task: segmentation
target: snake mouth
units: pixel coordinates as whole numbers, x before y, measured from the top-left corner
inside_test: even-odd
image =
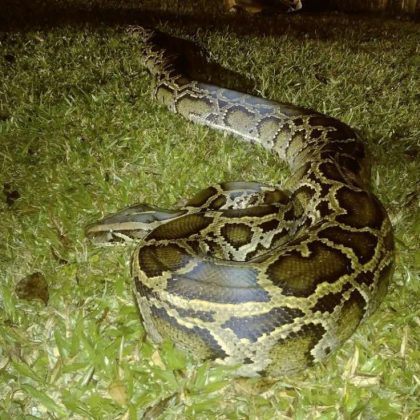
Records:
[[[85,229],[85,234],[94,244],[103,245],[108,245],[129,243],[143,239],[152,230],[158,225],[177,217],[182,216],[186,212],[183,210],[168,210],[142,203],[133,205],[123,209],[120,211],[106,216],[98,221],[87,225]]]

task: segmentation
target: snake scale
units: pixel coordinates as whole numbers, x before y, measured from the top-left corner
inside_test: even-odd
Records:
[[[384,208],[369,189],[369,164],[363,143],[356,132],[338,120],[314,111],[265,99],[193,79],[182,72],[182,55],[165,46],[165,34],[139,27],[133,31],[142,41],[142,60],[155,80],[154,98],[171,110],[194,122],[234,134],[247,141],[261,145],[288,163],[292,174],[283,189],[255,182],[225,182],[205,189],[181,206],[167,210],[145,204],[137,204],[102,219],[87,228],[87,235],[96,243],[114,243],[136,240],[138,244],[132,259],[134,291],[147,333],[157,344],[166,338],[201,359],[212,359],[221,364],[237,366],[237,374],[243,376],[278,376],[293,373],[323,359],[350,337],[360,323],[374,311],[385,295],[394,267],[394,243],[392,226]]]

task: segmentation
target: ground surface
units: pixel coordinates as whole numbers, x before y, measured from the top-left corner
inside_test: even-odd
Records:
[[[142,10],[81,12],[72,8],[63,14],[59,8],[31,19],[14,16],[14,27],[0,37],[0,179],[3,193],[0,197],[0,418],[216,418],[373,419],[418,418],[419,356],[419,249],[418,189],[419,169],[419,31],[415,23],[345,15],[305,15],[232,18],[178,5],[173,11],[168,6],[160,13]],[[264,151],[187,122],[150,100],[150,79],[138,60],[138,41],[124,32],[126,23],[151,23],[166,31],[194,39],[210,50],[213,60],[253,78],[261,96],[311,107],[337,117],[360,130],[372,154],[372,186],[389,212],[396,231],[397,266],[390,290],[380,309],[343,348],[324,363],[297,376],[276,381],[232,378],[227,370],[208,363],[198,364],[167,343],[158,349],[147,340],[131,296],[129,269],[130,249],[94,249],[84,238],[83,226],[103,215],[139,201],[168,206],[208,185],[223,180],[249,179],[278,184],[287,177],[287,169]],[[21,298],[32,293],[17,286],[20,280],[38,271],[37,290],[44,279],[48,285],[49,303]]]

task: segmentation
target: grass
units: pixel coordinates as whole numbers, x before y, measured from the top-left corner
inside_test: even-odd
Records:
[[[262,96],[307,106],[333,115],[361,130],[373,157],[373,188],[387,208],[395,228],[397,244],[397,267],[388,295],[376,314],[364,324],[347,344],[324,363],[295,376],[276,380],[233,378],[227,369],[208,363],[199,364],[167,343],[158,348],[147,340],[132,298],[129,270],[130,249],[95,249],[84,239],[84,225],[129,204],[142,201],[168,206],[208,185],[223,180],[245,179],[276,183],[287,178],[287,169],[264,151],[187,122],[150,100],[150,79],[140,64],[138,41],[124,33],[123,27],[103,24],[62,24],[47,28],[33,26],[1,35],[0,75],[0,179],[3,190],[0,203],[0,273],[0,418],[121,418],[268,419],[275,418],[410,419],[420,416],[418,397],[420,378],[418,283],[420,222],[417,213],[419,168],[419,36],[414,23],[343,15],[303,15],[222,21],[205,26],[199,19],[165,20],[160,28],[189,38],[196,33],[199,43],[207,47],[216,61],[243,74],[252,75]],[[49,302],[19,299],[15,287],[21,279],[39,271],[49,285]]]

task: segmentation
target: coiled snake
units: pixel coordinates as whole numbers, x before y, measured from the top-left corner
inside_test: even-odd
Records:
[[[361,321],[374,311],[386,293],[394,262],[394,243],[392,226],[382,205],[369,190],[369,167],[363,144],[355,131],[336,119],[313,111],[264,99],[192,79],[182,72],[182,56],[166,47],[164,34],[137,27],[136,32],[144,44],[142,54],[145,64],[155,79],[154,97],[173,111],[195,122],[236,134],[244,140],[259,144],[275,153],[289,164],[292,174],[284,190],[254,182],[230,182],[212,186],[200,192],[184,205],[170,211],[143,204],[135,205],[107,217],[87,228],[87,235],[96,242],[118,242],[134,238],[140,242],[131,260],[135,294],[147,332],[156,343],[168,339],[202,359],[214,359],[219,363],[238,366],[237,374],[247,376],[259,375],[276,376],[292,373],[322,359],[349,338]]]

